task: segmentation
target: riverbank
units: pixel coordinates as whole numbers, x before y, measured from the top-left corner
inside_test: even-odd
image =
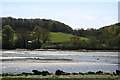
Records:
[[[67,50],[55,49],[32,49],[34,50],[28,49],[12,49],[10,50],[23,51],[72,51],[85,52],[120,52],[120,50],[88,50],[84,49],[78,50]],[[7,49],[3,49],[0,51],[5,51]]]
[[[120,79],[120,71],[118,70],[115,71],[117,72],[110,72],[112,71],[105,72],[101,71],[93,72],[90,71],[85,73],[78,72],[80,73],[68,73],[60,70],[56,70],[56,72],[54,73],[50,73],[47,71],[43,71],[41,72],[37,70],[33,70],[32,72],[34,73],[27,73],[23,72],[22,74],[18,74],[4,73],[3,72],[2,77],[0,77],[1,80],[82,80],[80,79],[85,80],[97,80],[95,79],[100,80],[118,80],[119,77]]]
[[[120,77],[118,76],[104,75],[75,75],[65,76],[67,75],[61,76],[57,76],[53,75],[47,76],[39,76],[36,75],[32,76],[14,76],[10,77],[12,76],[2,77],[1,80],[118,80]]]

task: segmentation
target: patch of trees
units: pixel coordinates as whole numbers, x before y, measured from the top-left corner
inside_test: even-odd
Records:
[[[16,31],[12,29],[13,28],[9,25],[5,25],[3,28],[2,33],[2,48],[5,49],[12,49],[16,48],[29,49],[38,49],[42,47],[44,43],[45,44],[47,41],[48,43],[50,39],[49,39],[50,37],[49,30],[42,28],[41,28],[38,26],[35,27],[33,31],[30,31],[23,28],[17,29],[16,30]]]
[[[3,17],[2,20],[2,27],[6,25],[10,25],[11,26],[13,30],[20,29],[22,29],[20,28],[32,31],[35,27],[36,26],[40,26],[38,27],[47,29],[52,32],[59,32],[68,33],[72,33],[73,31],[73,29],[67,25],[63,23],[53,20],[41,19],[38,18],[34,19],[26,19],[18,18],[18,19],[11,17]]]
[[[81,39],[77,36],[73,36],[75,37],[71,37],[69,42],[66,42],[62,44],[63,45],[59,47],[64,50],[66,49],[71,50],[78,50],[82,49],[93,50],[99,50],[104,49],[104,45],[103,47],[101,43],[99,42],[101,41],[98,41],[95,37],[91,37],[87,40],[79,40]]]
[[[13,42],[13,38],[15,31],[8,25],[4,26],[4,27],[2,31],[2,44],[4,45],[3,48],[9,49],[13,48],[13,44],[14,46]]]
[[[104,47],[104,49],[120,49],[120,23],[116,23],[116,24],[108,26],[103,27],[99,29],[96,29],[90,28],[86,30],[82,29],[75,30],[74,29],[73,34],[77,36],[84,37],[92,38],[94,40],[89,39],[89,40],[93,41],[93,43],[92,42],[91,42],[90,46],[88,43],[87,45],[92,47],[94,45],[91,45],[95,43],[95,44],[102,44],[98,46],[100,47],[101,50],[101,46],[101,45],[104,46],[102,48]]]

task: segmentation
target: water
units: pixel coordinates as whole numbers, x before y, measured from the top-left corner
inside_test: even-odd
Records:
[[[15,63],[12,61],[8,61],[8,62],[6,61],[2,63],[0,63],[1,66],[2,64],[2,71],[3,73],[7,72],[8,73],[12,73],[16,74],[17,73],[28,72],[32,72],[32,70],[39,70],[41,71],[46,70],[50,72],[54,72],[58,69],[68,72],[84,72],[93,71],[95,72],[99,70],[106,71],[113,71],[117,70],[120,66],[118,61],[120,58],[120,57],[118,57],[119,52],[85,52],[69,51],[17,51],[14,50],[10,51],[3,51],[3,52],[2,56],[5,57],[35,57],[52,58],[58,58],[71,59],[74,61],[70,62],[72,61],[64,62],[65,61],[57,62],[50,62],[40,63],[42,62],[34,63],[36,62],[24,63],[25,62],[21,63],[19,62]],[[6,53],[10,53],[11,54],[6,54]],[[16,53],[14,54],[11,53]]]

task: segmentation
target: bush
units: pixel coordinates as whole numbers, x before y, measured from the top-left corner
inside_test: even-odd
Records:
[[[24,72],[22,74],[26,76],[31,75],[32,75],[32,73],[28,73]]]
[[[64,72],[60,70],[56,70],[55,75],[60,75],[64,74]]]
[[[2,76],[8,76],[10,74],[6,73],[3,73]]]
[[[103,74],[103,71],[97,71],[96,74]]]
[[[32,70],[32,71],[34,74],[35,75],[41,75],[42,73],[40,71],[36,70]]]

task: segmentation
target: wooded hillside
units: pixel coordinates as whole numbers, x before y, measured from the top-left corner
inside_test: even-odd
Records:
[[[65,49],[115,49],[116,50],[120,49],[120,23],[113,24],[108,26],[102,27],[100,29],[96,29],[90,28],[86,30],[83,29],[83,28],[75,30],[74,30],[69,26],[65,24],[54,20],[40,19],[22,19],[20,18],[16,19],[11,17],[7,17],[2,19],[2,29],[3,27],[2,34],[3,32],[2,37],[3,42],[2,44],[3,48],[8,49],[15,48],[30,48],[30,44],[27,42],[30,41],[32,42],[32,49],[34,46],[34,50],[36,48],[48,48],[44,46],[51,46],[53,47],[48,47],[50,48]],[[55,33],[57,32],[62,32],[60,33]],[[84,39],[82,39],[78,38],[80,37]],[[68,34],[63,34],[66,33]],[[64,36],[67,35],[66,37]],[[17,44],[20,43],[19,45]],[[9,48],[8,47],[9,44]],[[85,40],[86,39],[88,40]],[[59,40],[61,41],[58,41]],[[65,42],[66,41],[68,42]],[[54,48],[53,46],[54,45]]]
[[[23,28],[31,31],[36,27],[34,26],[38,26],[42,28],[45,28],[52,32],[59,32],[68,33],[72,33],[73,31],[73,29],[67,25],[63,23],[53,20],[47,19],[38,19],[40,18],[32,19],[26,19],[18,18],[18,19],[10,17],[3,17],[2,20],[2,26],[9,25],[15,30]]]

